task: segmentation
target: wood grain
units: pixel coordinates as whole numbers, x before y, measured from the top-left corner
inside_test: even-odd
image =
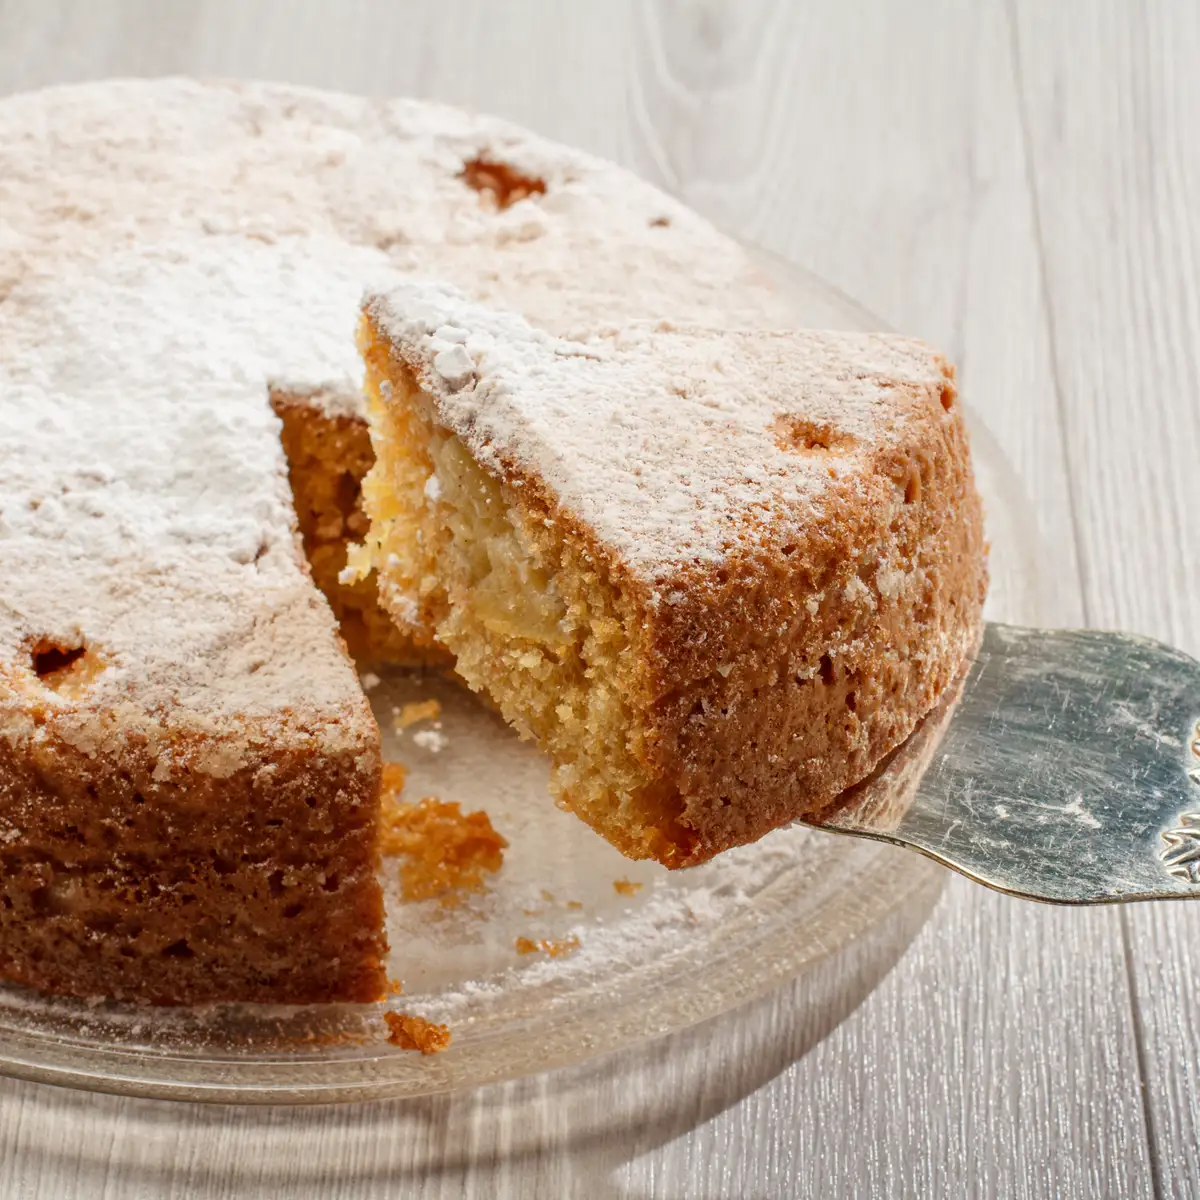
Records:
[[[1017,76],[1027,109],[1047,119],[1029,122],[1032,170],[1052,308],[1087,618],[1093,625],[1132,628],[1200,654],[1200,549],[1195,532],[1200,503],[1200,295],[1196,289],[1200,259],[1195,199],[1200,181],[1200,145],[1196,133],[1200,86],[1190,68],[1200,45],[1200,14],[1194,6],[1157,3],[1132,8],[1096,0],[1067,21],[1045,8],[1016,11]],[[1200,1033],[1193,1018],[1200,1005],[1200,984],[1189,953],[1200,937],[1200,908],[1187,904],[1138,908],[1124,916],[1144,1056],[1148,1122],[1162,1195],[1200,1195]]]
[[[1124,624],[1200,649],[1200,563],[1185,520],[1200,500],[1200,405],[1197,401],[1194,197],[1197,15],[1192,7],[1044,6],[1034,0],[806,5],[770,0],[602,4],[276,0],[181,3],[0,0],[0,92],[96,75],[184,73],[270,77],[350,90],[425,95],[489,109],[630,164],[730,228],[817,270],[898,327],[944,346],[960,364],[965,393],[1016,465],[1047,552],[1046,621]],[[818,1195],[1148,1196],[1200,1190],[1194,1152],[1200,1128],[1194,981],[1184,955],[1196,916],[1182,907],[1133,913],[1045,909],[1008,900],[955,881],[907,953],[880,982],[892,951],[848,955],[738,1015],[592,1067],[429,1102],[307,1111],[207,1109],[89,1096],[0,1081],[0,1196],[360,1197],[394,1195],[780,1196]]]

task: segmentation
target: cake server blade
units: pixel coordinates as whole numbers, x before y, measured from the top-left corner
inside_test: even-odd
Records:
[[[1200,662],[1159,642],[1120,633],[1039,629],[987,624],[976,655],[936,709],[870,778],[845,793],[806,823],[826,830],[887,841],[921,851],[968,877],[1005,893],[1048,902],[1086,904],[1200,896]]]

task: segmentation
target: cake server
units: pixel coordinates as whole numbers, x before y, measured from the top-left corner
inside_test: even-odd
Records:
[[[1120,633],[1026,628],[986,624],[979,649],[954,686],[916,732],[865,781],[846,792],[807,824],[835,832],[881,840],[918,850],[970,878],[1002,892],[1046,902],[1088,904],[1200,896],[1200,662],[1155,641]]]

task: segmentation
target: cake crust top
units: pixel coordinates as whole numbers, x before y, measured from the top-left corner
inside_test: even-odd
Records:
[[[0,104],[0,299],[29,273],[109,255],[115,247],[178,237],[236,236],[266,242],[289,237],[323,237],[378,251],[402,274],[447,279],[485,303],[521,311],[533,324],[563,335],[605,321],[665,314],[684,321],[715,312],[737,323],[782,319],[788,305],[740,246],[685,206],[612,163],[537,136],[505,121],[426,101],[371,99],[275,83],[119,80],[56,87],[6,98]],[[343,411],[360,412],[356,389],[328,398]]]
[[[797,536],[823,519],[827,496],[853,494],[856,479],[870,476],[877,452],[908,445],[915,424],[937,426],[954,402],[953,372],[945,360],[920,341],[891,335],[802,331],[753,331],[660,322],[597,329],[587,340],[566,340],[536,329],[515,314],[483,308],[449,285],[408,281],[367,298],[365,313],[435,399],[440,419],[492,475],[508,480],[530,476],[549,489],[557,505],[580,519],[642,577],[660,583],[693,566],[709,570],[746,543]]]

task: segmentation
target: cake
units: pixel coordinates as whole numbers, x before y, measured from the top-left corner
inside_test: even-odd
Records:
[[[346,540],[362,537],[358,484],[370,461],[352,335],[361,288],[422,275],[443,279],[558,336],[648,315],[752,325],[784,318],[787,306],[740,248],[686,208],[616,167],[495,120],[420,101],[374,101],[286,86],[159,81],[104,81],[0,100],[0,977],[56,992],[163,1002],[369,1000],[383,995],[381,903],[373,873],[378,853],[378,735],[335,627],[358,654],[409,661],[439,654],[428,630],[383,620],[370,578],[339,582]]]
[[[404,630],[430,630],[455,657],[458,673],[551,756],[556,797],[628,856],[690,866],[814,810],[865,776],[911,732],[954,678],[978,634],[986,578],[981,516],[952,369],[921,342],[887,335],[748,330],[683,322],[626,322],[571,341],[534,328],[517,314],[483,307],[449,286],[408,282],[368,298],[360,334],[376,462],[363,487],[371,532],[357,563],[378,572],[380,597]]]

